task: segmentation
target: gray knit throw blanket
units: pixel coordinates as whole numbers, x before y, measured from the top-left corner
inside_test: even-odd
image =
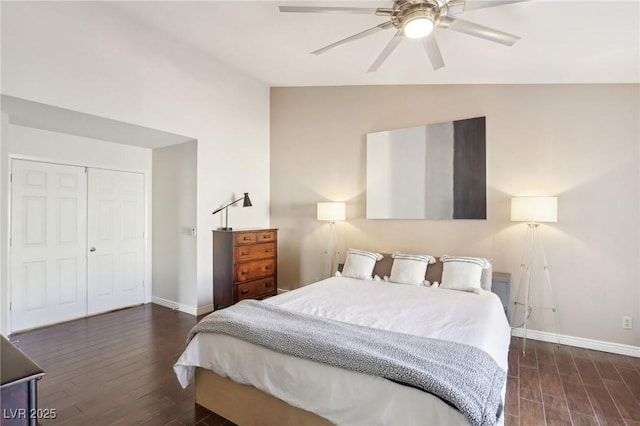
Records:
[[[489,354],[475,347],[455,342],[417,336],[351,324],[312,315],[295,312],[255,300],[244,300],[228,308],[214,312],[205,318],[191,330],[188,341],[197,333],[204,332],[224,334],[279,352],[349,370],[383,377],[394,382],[420,389],[435,395],[455,407],[475,425],[494,425],[502,414],[501,392],[506,379],[506,374]]]

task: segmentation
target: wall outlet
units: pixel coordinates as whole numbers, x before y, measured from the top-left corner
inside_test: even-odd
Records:
[[[630,316],[624,316],[622,320],[622,325],[623,329],[632,329],[632,317]]]

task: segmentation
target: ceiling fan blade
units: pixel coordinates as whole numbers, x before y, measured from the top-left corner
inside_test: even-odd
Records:
[[[402,40],[403,38],[403,34],[402,30],[398,30],[394,36],[377,58],[368,70],[367,72],[373,72],[377,71],[382,64],[388,57]]]
[[[344,7],[325,7],[303,6],[279,6],[279,12],[296,13],[318,13],[341,14],[369,14],[374,15],[378,9],[374,8],[366,8]]]
[[[510,4],[526,2],[531,0],[461,0],[453,0],[446,3],[448,8],[455,14],[485,8],[496,7]]]
[[[444,67],[444,62],[434,33],[433,33],[423,39],[423,46],[432,65],[434,71]]]
[[[438,24],[439,27],[446,28],[469,35],[481,38],[508,46],[512,46],[520,37],[478,24],[468,21],[456,18],[446,16],[441,18]]]
[[[356,34],[344,39],[331,44],[312,52],[313,54],[318,55],[323,53],[331,49],[339,47],[345,44],[365,37],[393,26],[393,23],[389,21],[366,30]]]

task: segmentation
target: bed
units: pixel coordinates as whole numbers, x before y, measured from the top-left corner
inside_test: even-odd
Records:
[[[329,424],[360,425],[389,424],[417,425],[430,424],[469,424],[469,420],[458,410],[432,394],[376,376],[351,371],[274,351],[224,334],[197,333],[173,367],[178,379],[184,388],[195,378],[196,402],[238,424],[316,425]],[[500,299],[489,291],[471,292],[342,277],[334,277],[267,299],[261,302],[293,311],[378,329],[463,343],[484,350],[506,373],[510,330]],[[435,280],[442,276],[442,264],[436,264],[427,271],[427,279]],[[388,275],[389,260],[376,264],[375,273],[380,276]],[[491,281],[490,271],[483,273],[483,282]],[[501,396],[503,401],[507,381],[502,384]],[[503,414],[497,422],[503,423]]]

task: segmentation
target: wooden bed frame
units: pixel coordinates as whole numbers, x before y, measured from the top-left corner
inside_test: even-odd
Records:
[[[293,406],[252,386],[237,383],[228,378],[224,378],[209,370],[197,367],[195,374],[195,381],[196,403],[241,426],[260,425],[296,426],[304,425],[309,426],[327,426],[333,423],[313,413]]]
[[[211,371],[197,366],[195,374],[195,383],[196,403],[225,418],[241,426],[266,425],[289,426],[322,426],[333,425],[328,420],[315,414],[300,408],[294,407],[283,401],[252,386],[237,383],[230,379],[222,377]],[[390,275],[393,260],[391,254],[383,254],[384,258],[376,264],[373,274],[381,277]],[[430,281],[440,281],[442,274],[442,263],[438,260],[435,265],[430,265],[425,278]],[[491,280],[492,272],[490,268],[483,272],[482,280]]]

